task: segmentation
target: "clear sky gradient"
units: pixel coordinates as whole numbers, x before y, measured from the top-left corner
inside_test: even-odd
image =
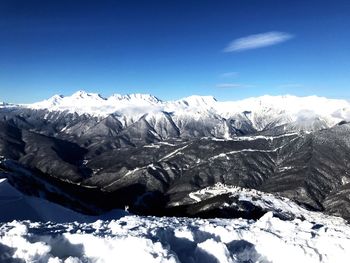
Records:
[[[302,96],[311,95],[350,99],[350,0],[320,0],[219,0],[138,1],[128,0],[121,1],[57,0],[44,1],[36,0],[0,0],[0,101],[29,103],[47,98],[55,94],[69,95],[77,90],[84,90],[108,96],[114,93],[150,93],[164,100],[175,99],[191,95],[212,95],[221,100],[233,100],[253,96],[291,94]]]

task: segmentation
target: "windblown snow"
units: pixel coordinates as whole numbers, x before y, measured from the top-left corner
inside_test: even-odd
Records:
[[[350,256],[350,227],[343,219],[305,210],[285,198],[278,200],[271,195],[255,191],[249,191],[239,188],[232,188],[220,185],[193,193],[194,199],[198,200],[217,193],[219,191],[237,194],[242,198],[254,200],[254,197],[262,197],[263,202],[270,204],[278,202],[281,209],[287,209],[299,213],[303,213],[303,219],[298,218],[290,221],[284,221],[274,217],[272,212],[268,212],[258,220],[232,219],[209,219],[165,217],[149,217],[130,215],[124,213],[114,214],[114,219],[108,220],[99,220],[89,223],[68,222],[62,223],[48,222],[16,221],[0,223],[0,262],[128,262],[199,262],[204,263],[215,262],[342,262]],[[9,196],[13,195],[11,188],[3,178],[0,185],[5,184]],[[7,213],[3,205],[4,199],[2,195],[1,200],[2,213]],[[49,208],[51,203],[47,202],[44,207]],[[68,221],[75,219],[70,217]]]

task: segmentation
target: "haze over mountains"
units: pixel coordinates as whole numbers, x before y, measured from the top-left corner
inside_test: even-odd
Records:
[[[307,208],[350,218],[349,200],[350,182],[349,166],[350,150],[350,126],[347,122],[350,118],[350,103],[345,100],[328,99],[323,97],[267,96],[230,102],[220,102],[209,96],[192,96],[175,101],[162,101],[154,96],[142,94],[116,95],[104,98],[97,94],[79,91],[70,96],[56,95],[42,102],[19,105],[3,104],[0,109],[0,148],[2,176],[7,177],[10,184],[26,194],[41,197],[88,214],[98,214],[114,208],[129,206],[131,211],[141,214],[195,216],[208,217],[212,216],[258,218],[267,211],[272,211],[281,218],[293,218],[293,215],[286,215],[272,206],[262,206],[251,201],[242,201],[229,191],[203,198],[192,199],[195,192],[218,183],[240,187],[245,191],[251,189],[286,197]]]

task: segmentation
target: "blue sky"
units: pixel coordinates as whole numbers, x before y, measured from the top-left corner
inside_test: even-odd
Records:
[[[54,94],[68,95],[80,89],[108,96],[114,93],[150,93],[164,100],[175,99],[191,95],[212,95],[221,100],[232,100],[267,94],[315,95],[350,99],[350,1],[335,0],[331,1],[313,0],[232,0],[208,1],[204,0],[152,1],[106,1],[52,0],[48,1],[32,0],[0,0],[0,101],[29,103],[47,98]]]

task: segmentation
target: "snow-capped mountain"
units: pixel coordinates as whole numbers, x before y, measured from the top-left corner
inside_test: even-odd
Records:
[[[69,96],[55,95],[47,100],[23,106],[35,109],[46,109],[50,111],[64,111],[81,114],[86,114],[103,117],[116,112],[125,110],[126,111],[131,108],[135,108],[135,111],[139,111],[138,108],[144,108],[143,110],[145,111],[157,109],[157,105],[162,103],[156,97],[146,94],[132,94],[126,95],[114,94],[107,99],[96,93],[88,93],[84,91],[79,91]]]
[[[174,101],[162,101],[154,96],[142,94],[121,95],[115,94],[107,98],[94,93],[79,91],[68,97],[57,95],[45,101],[27,105],[3,105],[0,109],[0,167],[12,185],[24,193],[45,198],[84,213],[102,213],[108,210],[128,206],[134,213],[160,215],[213,216],[234,217],[238,215],[255,218],[249,211],[241,202],[234,197],[217,195],[196,203],[188,202],[189,194],[218,183],[262,191],[286,197],[305,207],[350,219],[350,211],[347,197],[350,188],[349,159],[350,145],[349,102],[318,97],[268,96],[228,102],[221,102],[210,96],[192,96]],[[255,214],[261,215],[261,208],[255,208]],[[221,207],[226,202],[230,207]]]
[[[0,261],[9,262],[13,259],[19,262],[91,262],[98,257],[106,262],[113,262],[117,256],[131,262],[286,262],[329,262],[340,261],[348,256],[349,231],[350,209],[349,195],[350,191],[350,102],[316,97],[268,96],[228,102],[221,102],[210,96],[192,96],[174,101],[162,101],[153,96],[141,94],[115,95],[105,98],[97,94],[80,91],[68,97],[57,95],[45,101],[27,105],[0,104],[0,208],[7,211],[0,215],[0,221],[22,220],[81,221],[86,223],[34,223],[29,221],[6,223],[0,223]],[[121,209],[140,215],[125,215]],[[294,254],[291,258],[284,258],[285,253]],[[127,247],[133,247],[132,257]]]
[[[253,128],[259,131],[263,130],[272,125],[274,126],[291,124],[298,125],[303,128],[313,128],[305,126],[305,122],[313,122],[322,123],[323,127],[329,127],[344,120],[350,120],[350,104],[347,100],[331,99],[316,96],[302,97],[298,97],[289,95],[283,96],[265,96],[235,101],[231,101],[221,102],[210,96],[192,96],[174,101],[162,101],[152,95],[146,94],[137,94],[123,95],[115,94],[107,98],[105,98],[95,93],[87,93],[83,91],[79,91],[70,96],[55,95],[47,100],[32,104],[22,105],[32,109],[45,109],[51,111],[66,111],[71,113],[88,114],[94,116],[105,117],[111,114],[115,114],[124,119],[135,119],[135,115],[139,118],[146,114],[160,118],[164,117],[161,113],[173,115],[177,125],[187,119],[199,119],[203,118],[218,119],[221,121],[233,118],[250,122]],[[133,123],[133,121],[127,121],[127,123]]]

